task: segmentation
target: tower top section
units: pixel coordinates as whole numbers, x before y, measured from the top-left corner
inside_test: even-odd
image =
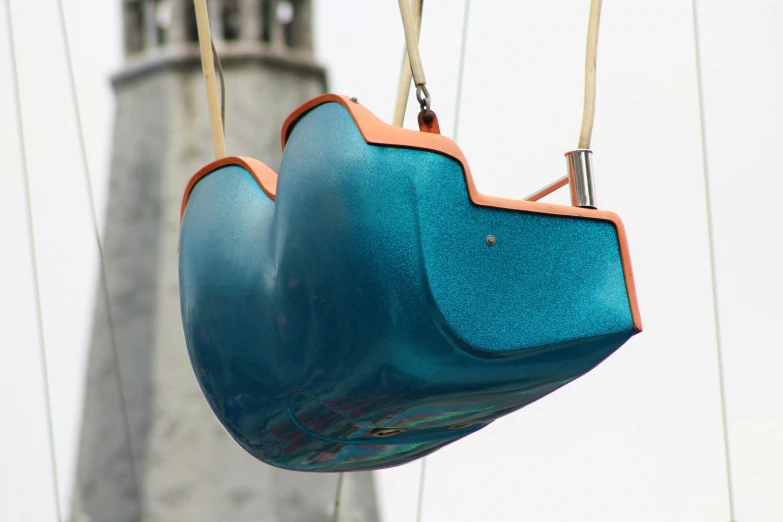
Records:
[[[311,22],[311,0],[208,0],[212,38],[215,42],[256,44],[274,48],[278,52],[293,51],[298,53],[312,54]],[[129,59],[167,46],[196,45],[198,40],[193,0],[122,0],[123,11],[125,56]]]
[[[207,0],[212,38],[224,65],[238,61],[259,60],[263,63],[273,62],[286,67],[314,72],[322,76],[326,73],[316,62],[313,53],[312,24],[312,0]],[[114,84],[174,64],[186,64],[200,67],[198,48],[198,34],[193,0],[120,0],[122,4],[125,66],[113,79]]]

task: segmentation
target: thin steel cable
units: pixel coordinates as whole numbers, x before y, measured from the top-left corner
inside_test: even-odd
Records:
[[[701,145],[708,231],[711,282],[718,368],[725,457],[730,518],[730,522],[735,522],[731,465],[729,445],[728,426],[725,395],[724,375],[718,297],[714,243],[714,231],[712,215],[705,117],[703,87],[700,44],[698,24],[697,4],[696,0],[692,0],[692,13],[694,32],[696,74],[698,93],[699,115],[701,139]]]
[[[466,50],[468,27],[470,4],[470,0],[466,0],[465,3],[461,41],[460,59],[459,63],[457,89],[456,98],[455,115],[453,133],[453,140],[456,141],[458,136],[459,120],[461,111],[462,89],[463,85]]]
[[[338,478],[335,500],[333,514],[333,522],[339,522],[339,514],[340,502],[342,491],[344,476],[344,472],[340,472]]]
[[[76,85],[63,4],[63,0],[58,0],[57,4],[71,92],[71,98],[76,120],[85,183],[90,205],[91,219],[99,256],[99,269],[105,303],[116,376],[117,387],[120,398],[120,407],[131,474],[139,513],[141,513],[141,493],[132,445],[131,433],[124,388],[120,367],[119,354],[116,338],[115,324],[112,311],[106,271],[106,265],[98,222],[95,200],[92,184],[82,120]]]
[[[460,51],[457,86],[454,124],[453,129],[453,140],[456,142],[458,134],[464,74],[469,15],[470,7],[470,0],[466,0],[464,12]],[[419,492],[418,496],[416,521],[421,522],[423,510],[423,503],[426,475],[426,469],[427,457],[423,457],[421,466]]]
[[[30,254],[33,267],[33,277],[37,330],[44,388],[44,399],[47,421],[47,433],[51,462],[56,514],[58,522],[62,522],[62,508],[59,495],[59,484],[55,446],[49,377],[46,353],[42,306],[36,249],[28,165],[24,133],[19,76],[11,9],[11,0],[6,0],[5,9],[8,31],[8,39],[13,75],[13,93],[15,105],[17,128],[22,166],[22,174],[26,205],[26,215],[29,234]]]
[[[224,134],[225,132],[225,83],[223,70],[221,62],[213,40],[210,41],[214,59],[215,66],[217,70],[220,85],[221,103],[221,121]]]
[[[417,510],[417,514],[416,521],[421,522],[423,510],[423,500],[425,484],[426,468],[426,464],[427,460],[425,456],[422,460],[422,463],[420,475],[420,484],[418,498]]]

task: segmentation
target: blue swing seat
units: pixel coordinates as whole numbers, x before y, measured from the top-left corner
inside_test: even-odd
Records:
[[[624,230],[618,216],[602,211],[490,197],[478,194],[463,155],[453,141],[443,136],[395,128],[378,120],[368,109],[342,96],[324,95],[296,109],[283,128],[284,151],[279,176],[256,160],[233,157],[211,163],[192,178],[183,198],[179,261],[181,309],[187,348],[198,383],[216,416],[241,447],[260,460],[280,468],[318,473],[387,468],[420,458],[548,394],[592,369],[642,329]]]

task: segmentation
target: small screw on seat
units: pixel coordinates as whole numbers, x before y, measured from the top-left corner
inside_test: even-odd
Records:
[[[494,246],[496,243],[496,237],[493,235],[488,235],[486,239],[486,243],[490,246]]]

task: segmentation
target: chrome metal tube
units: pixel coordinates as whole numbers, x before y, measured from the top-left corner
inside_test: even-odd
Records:
[[[571,197],[571,202],[573,206],[592,208],[597,208],[595,198],[595,192],[593,182],[592,151],[585,149],[578,149],[565,154],[567,160],[568,170],[569,189]]]

